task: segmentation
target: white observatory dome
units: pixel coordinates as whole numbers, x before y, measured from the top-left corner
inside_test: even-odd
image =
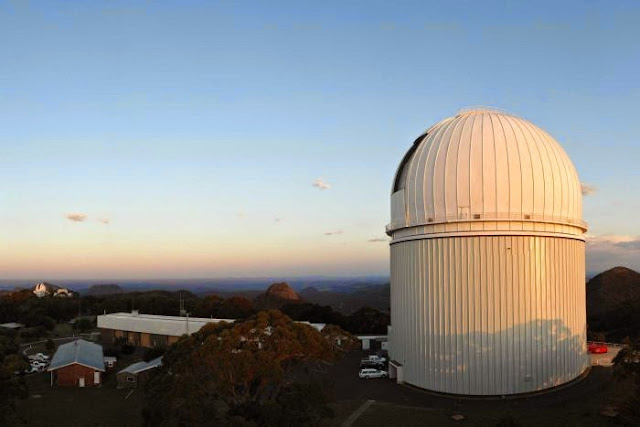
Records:
[[[391,222],[386,229],[390,236],[391,304],[391,324],[389,328],[389,377],[423,388],[440,392],[465,395],[502,395],[534,392],[567,383],[581,376],[589,366],[586,341],[585,264],[584,236],[586,225],[582,220],[582,197],[579,179],[571,161],[556,141],[544,131],[523,119],[487,108],[464,111],[431,127],[415,141],[400,164],[393,185],[391,200]]]
[[[401,228],[459,222],[482,221],[484,231],[490,228],[527,229],[521,222],[555,225],[546,227],[559,232],[557,225],[566,225],[564,232],[581,234],[587,229],[582,221],[582,199],[579,179],[571,161],[557,142],[543,130],[523,119],[504,113],[486,109],[474,109],[464,111],[433,126],[418,138],[403,159],[396,174],[393,188],[391,222],[386,231],[390,233]],[[459,231],[451,227],[446,230],[441,227],[430,231]]]

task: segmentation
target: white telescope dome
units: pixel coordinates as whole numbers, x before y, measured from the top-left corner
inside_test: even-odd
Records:
[[[391,198],[391,222],[386,229],[390,236],[390,310],[389,343],[390,377],[425,389],[454,394],[494,396],[534,392],[568,383],[581,376],[590,365],[586,342],[585,249],[581,188],[575,168],[563,149],[549,134],[525,120],[499,111],[484,109],[469,109],[436,124],[418,138],[402,160],[395,177]]]
[[[463,222],[483,222],[484,231],[492,228],[527,229],[527,224],[554,224],[554,231],[582,235],[587,227],[582,221],[582,199],[580,183],[574,165],[560,145],[545,131],[525,120],[503,112],[483,108],[464,110],[454,117],[443,120],[430,128],[416,140],[403,159],[396,174],[392,194],[391,224],[386,228],[389,234],[400,229],[419,226]],[[430,232],[450,232],[456,230],[433,227]],[[515,225],[506,225],[515,220]]]

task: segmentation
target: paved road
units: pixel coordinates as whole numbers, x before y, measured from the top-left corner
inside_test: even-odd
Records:
[[[595,366],[586,378],[575,384],[555,391],[543,393],[533,396],[503,399],[495,398],[488,399],[480,398],[461,398],[449,397],[404,385],[399,385],[390,379],[358,379],[359,360],[364,356],[362,352],[350,352],[343,360],[331,367],[328,373],[334,382],[334,398],[338,400],[359,400],[363,401],[372,400],[406,406],[412,406],[426,408],[442,408],[454,411],[472,411],[478,408],[486,408],[489,400],[493,407],[518,411],[528,410],[535,411],[542,407],[570,405],[578,401],[594,400],[594,406],[601,406],[598,402],[598,395],[617,387],[610,368]]]
[[[592,366],[602,366],[609,367],[614,366],[612,362],[618,353],[623,347],[622,345],[617,345],[607,344],[608,352],[603,354],[590,354],[591,358],[591,362]]]
[[[40,340],[28,343],[24,343],[20,345],[21,352],[25,355],[32,352],[37,353],[32,347],[39,345],[44,344],[49,340],[47,339],[43,340]],[[73,341],[78,339],[82,337],[76,336],[72,336],[70,337],[52,338],[52,341],[56,342],[58,345]]]

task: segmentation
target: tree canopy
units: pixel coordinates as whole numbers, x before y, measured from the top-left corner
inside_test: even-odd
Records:
[[[314,424],[329,413],[321,387],[312,375],[316,364],[331,362],[336,356],[329,341],[313,328],[307,325],[295,322],[279,311],[263,311],[242,322],[210,324],[191,336],[184,336],[168,350],[163,359],[163,367],[148,383],[146,398],[145,421],[147,425],[178,425],[239,424],[251,422],[261,425],[295,425]],[[301,406],[291,401],[305,401],[303,395],[308,395],[307,408],[301,412]]]

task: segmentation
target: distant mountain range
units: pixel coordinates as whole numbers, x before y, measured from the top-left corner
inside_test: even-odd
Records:
[[[124,292],[158,290],[188,290],[196,294],[203,295],[215,294],[221,297],[242,296],[255,301],[257,306],[280,306],[284,303],[300,300],[314,304],[331,306],[335,310],[348,315],[365,305],[385,312],[389,311],[390,301],[389,277],[384,276],[338,277],[309,276],[289,278],[241,278],[195,279],[124,280],[106,285],[104,280],[86,281],[75,280],[55,281],[59,284],[85,295],[99,296]],[[640,338],[640,273],[625,267],[616,267],[591,277],[586,286],[588,323],[590,333],[604,333],[607,340],[620,341],[626,336]],[[0,281],[0,294],[19,288],[28,289],[34,286],[35,281]],[[272,287],[265,292],[272,284],[286,282],[288,286]]]
[[[390,282],[388,276],[374,276],[344,277],[316,276],[288,277],[234,278],[173,279],[96,280],[58,280],[57,282],[81,294],[87,294],[90,287],[107,283],[116,284],[124,291],[168,290],[172,291],[181,289],[190,291],[196,294],[227,293],[233,293],[254,291],[255,296],[276,282],[287,282],[294,290],[299,291],[307,287],[314,287],[320,290],[330,290],[338,292],[360,286],[379,285]],[[0,280],[0,289],[12,290],[16,288],[30,288],[39,280]]]

